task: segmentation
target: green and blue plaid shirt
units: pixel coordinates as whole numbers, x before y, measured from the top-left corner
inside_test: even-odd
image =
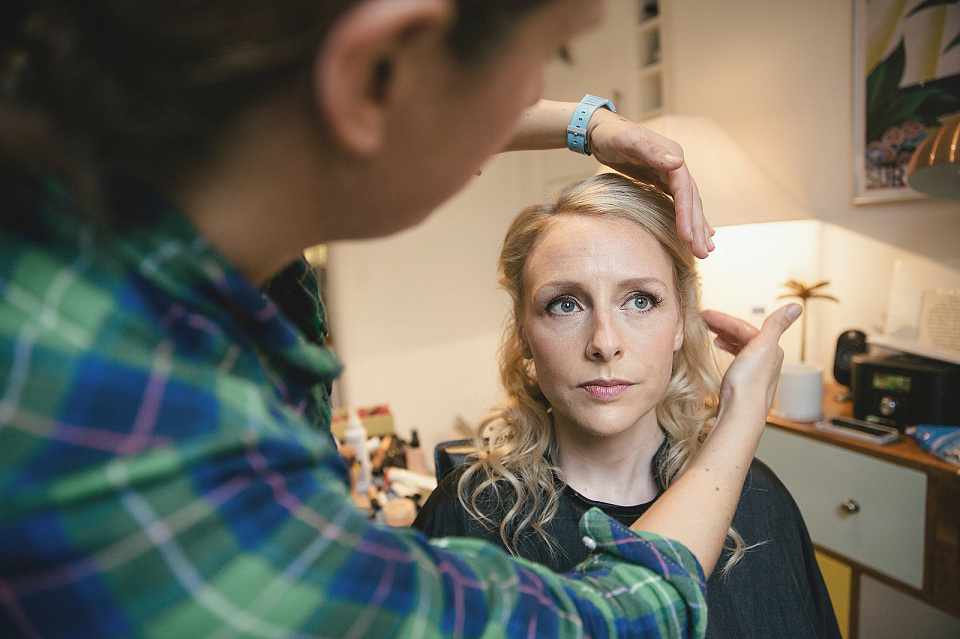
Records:
[[[341,369],[335,358],[314,339],[307,340],[273,301],[242,278],[183,218],[160,200],[128,190],[116,197],[130,223],[110,232],[87,222],[72,196],[52,180],[29,180],[0,171],[0,631],[1,637],[497,637],[702,636],[705,626],[702,572],[692,555],[679,544],[653,535],[639,536],[594,510],[580,523],[585,542],[598,548],[572,575],[559,576],[472,539],[429,541],[419,533],[376,526],[351,505],[343,468],[327,431],[331,409],[324,389]]]

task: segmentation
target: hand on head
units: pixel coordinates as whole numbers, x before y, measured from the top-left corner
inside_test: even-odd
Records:
[[[734,355],[735,359],[724,375],[720,391],[720,407],[722,411],[725,400],[730,400],[739,392],[745,397],[752,395],[759,398],[756,389],[765,388],[766,409],[767,413],[772,406],[784,353],[778,343],[783,333],[801,315],[802,307],[798,304],[788,304],[768,316],[759,330],[745,321],[714,310],[704,310],[702,316],[708,326],[717,336],[715,342],[721,349]]]
[[[598,110],[592,119],[589,131],[589,148],[599,162],[617,171],[643,181],[654,182],[673,196],[676,209],[678,230],[681,238],[691,246],[695,255],[700,258],[706,258],[715,247],[711,238],[715,232],[704,216],[702,204],[697,186],[691,175],[683,157],[683,151],[677,143],[609,111]]]

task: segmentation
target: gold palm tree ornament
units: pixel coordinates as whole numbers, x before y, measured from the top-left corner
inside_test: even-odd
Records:
[[[839,303],[839,300],[833,296],[819,291],[823,288],[829,285],[829,281],[824,280],[812,285],[807,286],[805,282],[796,280],[789,280],[782,285],[788,288],[793,292],[778,296],[778,299],[799,297],[803,311],[801,318],[801,361],[805,362],[806,347],[807,313],[807,301],[810,299],[828,299]]]

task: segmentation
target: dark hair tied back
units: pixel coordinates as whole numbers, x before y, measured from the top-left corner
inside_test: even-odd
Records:
[[[0,44],[5,48],[10,43],[15,41],[24,21],[33,13],[39,9],[41,5],[40,0],[5,0],[0,6]]]
[[[4,111],[27,112],[41,119],[49,131],[45,145],[96,191],[104,178],[118,171],[138,177],[166,192],[192,173],[228,134],[238,117],[248,106],[277,92],[294,88],[299,78],[307,78],[319,44],[340,15],[361,0],[0,0],[0,165],[11,152],[2,145],[23,130],[24,115],[4,118]],[[523,13],[550,0],[452,0],[459,14],[449,36],[453,54],[468,61],[494,49],[496,41],[515,26]],[[23,158],[29,153],[18,148],[11,154]]]
[[[27,24],[39,12],[42,4],[40,0],[4,0],[0,5],[0,81],[4,90],[8,90],[11,79],[18,72],[29,49],[29,41]]]
[[[337,13],[354,0],[202,0],[12,0],[3,0],[1,17],[2,99],[6,106],[42,115],[50,125],[50,140],[94,188],[115,169],[138,176],[164,190],[182,179],[228,130],[243,107],[286,85],[309,66],[317,44]]]

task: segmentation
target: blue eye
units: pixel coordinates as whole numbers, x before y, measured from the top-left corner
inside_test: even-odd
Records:
[[[577,311],[580,307],[574,299],[567,297],[562,297],[551,301],[547,306],[547,311],[556,314],[569,314]]]
[[[629,300],[628,304],[634,309],[642,311],[646,311],[656,307],[660,304],[662,300],[650,294],[644,293],[637,293]]]

